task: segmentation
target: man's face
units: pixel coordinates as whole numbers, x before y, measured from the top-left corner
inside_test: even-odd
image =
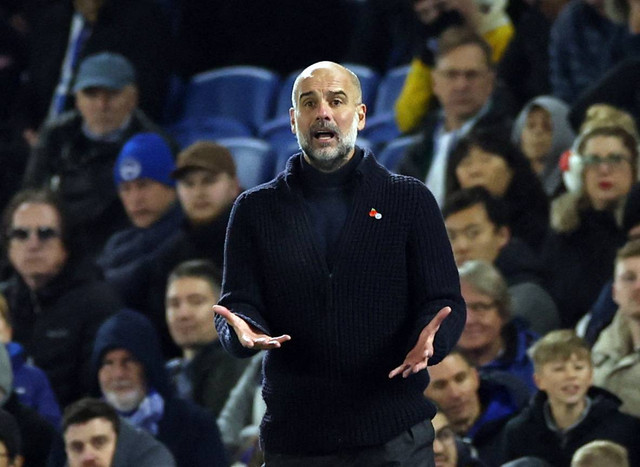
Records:
[[[534,374],[534,380],[539,389],[547,393],[549,401],[552,406],[557,408],[564,407],[574,407],[583,403],[586,393],[592,382],[592,368],[591,363],[587,358],[572,354],[568,360],[558,360],[549,362],[542,365]]]
[[[186,172],[177,182],[177,194],[184,212],[191,223],[196,225],[208,223],[212,221],[233,203],[239,192],[239,184],[237,178],[225,173],[215,174],[207,170],[196,169]]]
[[[505,159],[499,155],[484,150],[476,146],[471,146],[466,156],[460,160],[455,170],[456,176],[459,182],[461,188],[469,188],[478,186],[482,186],[494,196],[499,197],[504,196],[508,189],[513,177],[513,171]]]
[[[140,228],[148,228],[162,217],[170,208],[176,197],[175,189],[153,180],[145,178],[135,179],[136,180],[122,182],[118,188],[119,195],[128,216],[133,225]]]
[[[56,276],[67,261],[67,251],[62,241],[60,220],[57,210],[48,204],[32,203],[28,202],[20,205],[13,214],[12,223],[8,236],[9,236],[8,256],[12,265],[31,289],[38,288]]]
[[[142,364],[136,360],[128,350],[122,349],[114,349],[106,353],[102,360],[102,365],[98,372],[98,377],[102,393],[109,404],[121,412],[126,412],[136,409],[146,396],[146,381]]]
[[[625,197],[634,182],[634,171],[631,163],[633,156],[618,136],[595,135],[587,139],[582,149],[582,157],[585,164],[584,172],[585,190],[593,206],[597,209],[605,209]]]
[[[446,416],[442,412],[437,412],[432,421],[435,433],[435,438],[433,444],[434,458],[436,467],[457,467],[458,457],[455,439],[455,434],[452,429]]]
[[[521,135],[521,149],[530,162],[534,171],[539,174],[544,168],[551,149],[553,138],[553,126],[551,116],[548,111],[540,107],[534,107],[527,115],[526,120]]]
[[[296,106],[290,110],[291,129],[295,134],[308,162],[319,170],[326,172],[333,172],[346,163],[353,155],[358,130],[363,130],[365,123],[366,106],[361,103],[361,98],[348,72],[334,64],[325,64],[309,71],[306,76],[298,82],[295,92]]]
[[[76,106],[83,118],[90,131],[100,136],[111,133],[121,127],[137,106],[138,94],[135,85],[127,85],[120,90],[105,88],[89,88],[82,90],[76,92]]]
[[[494,87],[494,74],[487,64],[484,53],[479,46],[471,44],[461,46],[451,51],[437,61],[433,76],[433,90],[442,105],[447,120],[452,119],[463,122],[476,115],[489,99]]]
[[[110,467],[112,462],[116,447],[117,436],[114,430],[113,424],[108,420],[104,418],[94,418],[85,423],[79,423],[70,425],[64,433],[65,447],[69,464],[69,467]]]
[[[431,380],[425,392],[425,396],[436,403],[449,420],[454,431],[463,436],[478,418],[481,411],[479,398],[477,393],[479,386],[479,377],[477,371],[466,363],[460,355],[453,354],[446,357],[439,364],[429,367],[429,373]]]
[[[212,306],[216,304],[219,298],[219,291],[214,291],[209,282],[201,278],[195,277],[183,277],[172,281],[169,285],[166,296],[166,317],[170,333],[176,344],[182,348],[192,348],[208,344],[217,339],[217,333],[214,324]]]
[[[493,353],[501,348],[501,333],[504,321],[499,312],[496,302],[489,296],[478,292],[474,287],[464,280],[461,280],[461,292],[466,303],[467,307],[467,316],[466,323],[458,343],[458,345],[463,351],[478,355],[487,355]]]
[[[616,265],[613,289],[613,298],[615,302],[619,307],[619,312],[623,313],[627,318],[636,321],[640,320],[640,256],[619,259]]]
[[[490,263],[494,262],[500,251],[509,242],[509,230],[505,227],[498,228],[490,221],[483,204],[478,204],[449,215],[445,220],[445,224],[452,247],[456,263],[458,267],[470,260],[483,260]]]

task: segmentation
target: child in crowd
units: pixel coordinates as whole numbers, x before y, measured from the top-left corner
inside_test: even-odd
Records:
[[[530,403],[520,414],[508,422],[505,428],[505,461],[525,456],[534,456],[545,460],[554,466],[569,467],[574,453],[580,447],[597,439],[614,441],[628,449],[631,465],[640,465],[640,446],[637,442],[637,434],[640,429],[640,419],[619,412],[621,402],[617,397],[603,389],[591,385],[593,372],[590,351],[586,343],[571,330],[556,330],[549,333],[531,347],[531,354],[534,364],[534,378],[539,390]]]

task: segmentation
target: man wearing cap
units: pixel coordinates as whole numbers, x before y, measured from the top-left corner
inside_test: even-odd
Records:
[[[139,91],[136,83],[136,74],[130,62],[121,55],[105,52],[87,57],[80,65],[73,89],[76,109],[66,113],[44,126],[37,144],[34,148],[27,164],[24,181],[25,186],[32,187],[47,186],[59,192],[68,209],[72,228],[79,230],[85,239],[87,253],[94,255],[100,251],[106,240],[111,234],[127,225],[127,218],[119,201],[110,175],[116,158],[125,141],[135,134],[142,132],[163,132],[137,108]]]
[[[126,142],[117,158],[113,171],[113,175],[118,194],[130,221],[131,226],[113,234],[106,244],[97,261],[103,272],[106,279],[118,292],[126,305],[131,306],[137,305],[137,297],[140,291],[136,282],[137,273],[142,264],[151,260],[163,243],[179,229],[183,216],[179,204],[176,200],[175,183],[170,176],[175,167],[173,154],[165,139],[156,133],[141,133],[134,136]],[[164,322],[163,314],[154,321]]]
[[[152,261],[147,262],[138,269],[130,285],[136,292],[132,300],[127,302],[129,306],[143,311],[149,316],[164,317],[165,309],[165,293],[169,274],[181,262],[194,259],[208,259],[221,271],[223,266],[223,253],[226,229],[233,202],[241,190],[237,177],[235,163],[229,150],[223,146],[209,141],[199,141],[181,151],[178,155],[176,168],[170,175],[176,182],[176,190],[184,215],[180,228],[170,239],[160,246]],[[174,344],[165,325],[161,334],[163,349],[166,357],[176,356],[182,353]]]
[[[139,74],[140,96],[140,106],[155,119],[161,115],[172,62],[169,58],[172,40],[169,21],[163,7],[157,2],[130,0],[72,0],[59,2],[38,2],[37,7],[30,8],[27,18],[31,30],[38,33],[30,35],[28,61],[27,104],[20,110],[27,114],[30,128],[37,129],[45,118],[50,119],[71,108],[73,103],[72,86],[82,60],[91,55],[106,51],[120,53],[129,59]]]

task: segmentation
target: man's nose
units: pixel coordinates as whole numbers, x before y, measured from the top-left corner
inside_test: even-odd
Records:
[[[328,103],[324,101],[322,101],[318,104],[317,108],[317,112],[316,116],[318,119],[329,120],[331,117],[331,109]]]

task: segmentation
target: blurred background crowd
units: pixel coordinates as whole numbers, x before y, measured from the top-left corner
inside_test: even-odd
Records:
[[[197,0],[1,0],[0,5],[0,240],[0,451],[0,466],[77,466],[92,448],[83,431],[91,420],[109,421],[101,428],[117,439],[103,465],[170,466],[261,465],[257,430],[264,408],[260,395],[262,354],[248,361],[234,361],[220,346],[210,310],[220,297],[226,227],[233,202],[240,193],[275,177],[299,149],[289,118],[293,81],[301,69],[321,59],[345,64],[360,78],[368,122],[356,141],[390,171],[419,178],[430,188],[441,208],[468,308],[467,324],[455,352],[430,370],[432,381],[424,395],[437,403],[435,452],[438,465],[639,465],[640,383],[640,0],[283,0],[276,2]],[[611,464],[587,463],[605,455]]]

